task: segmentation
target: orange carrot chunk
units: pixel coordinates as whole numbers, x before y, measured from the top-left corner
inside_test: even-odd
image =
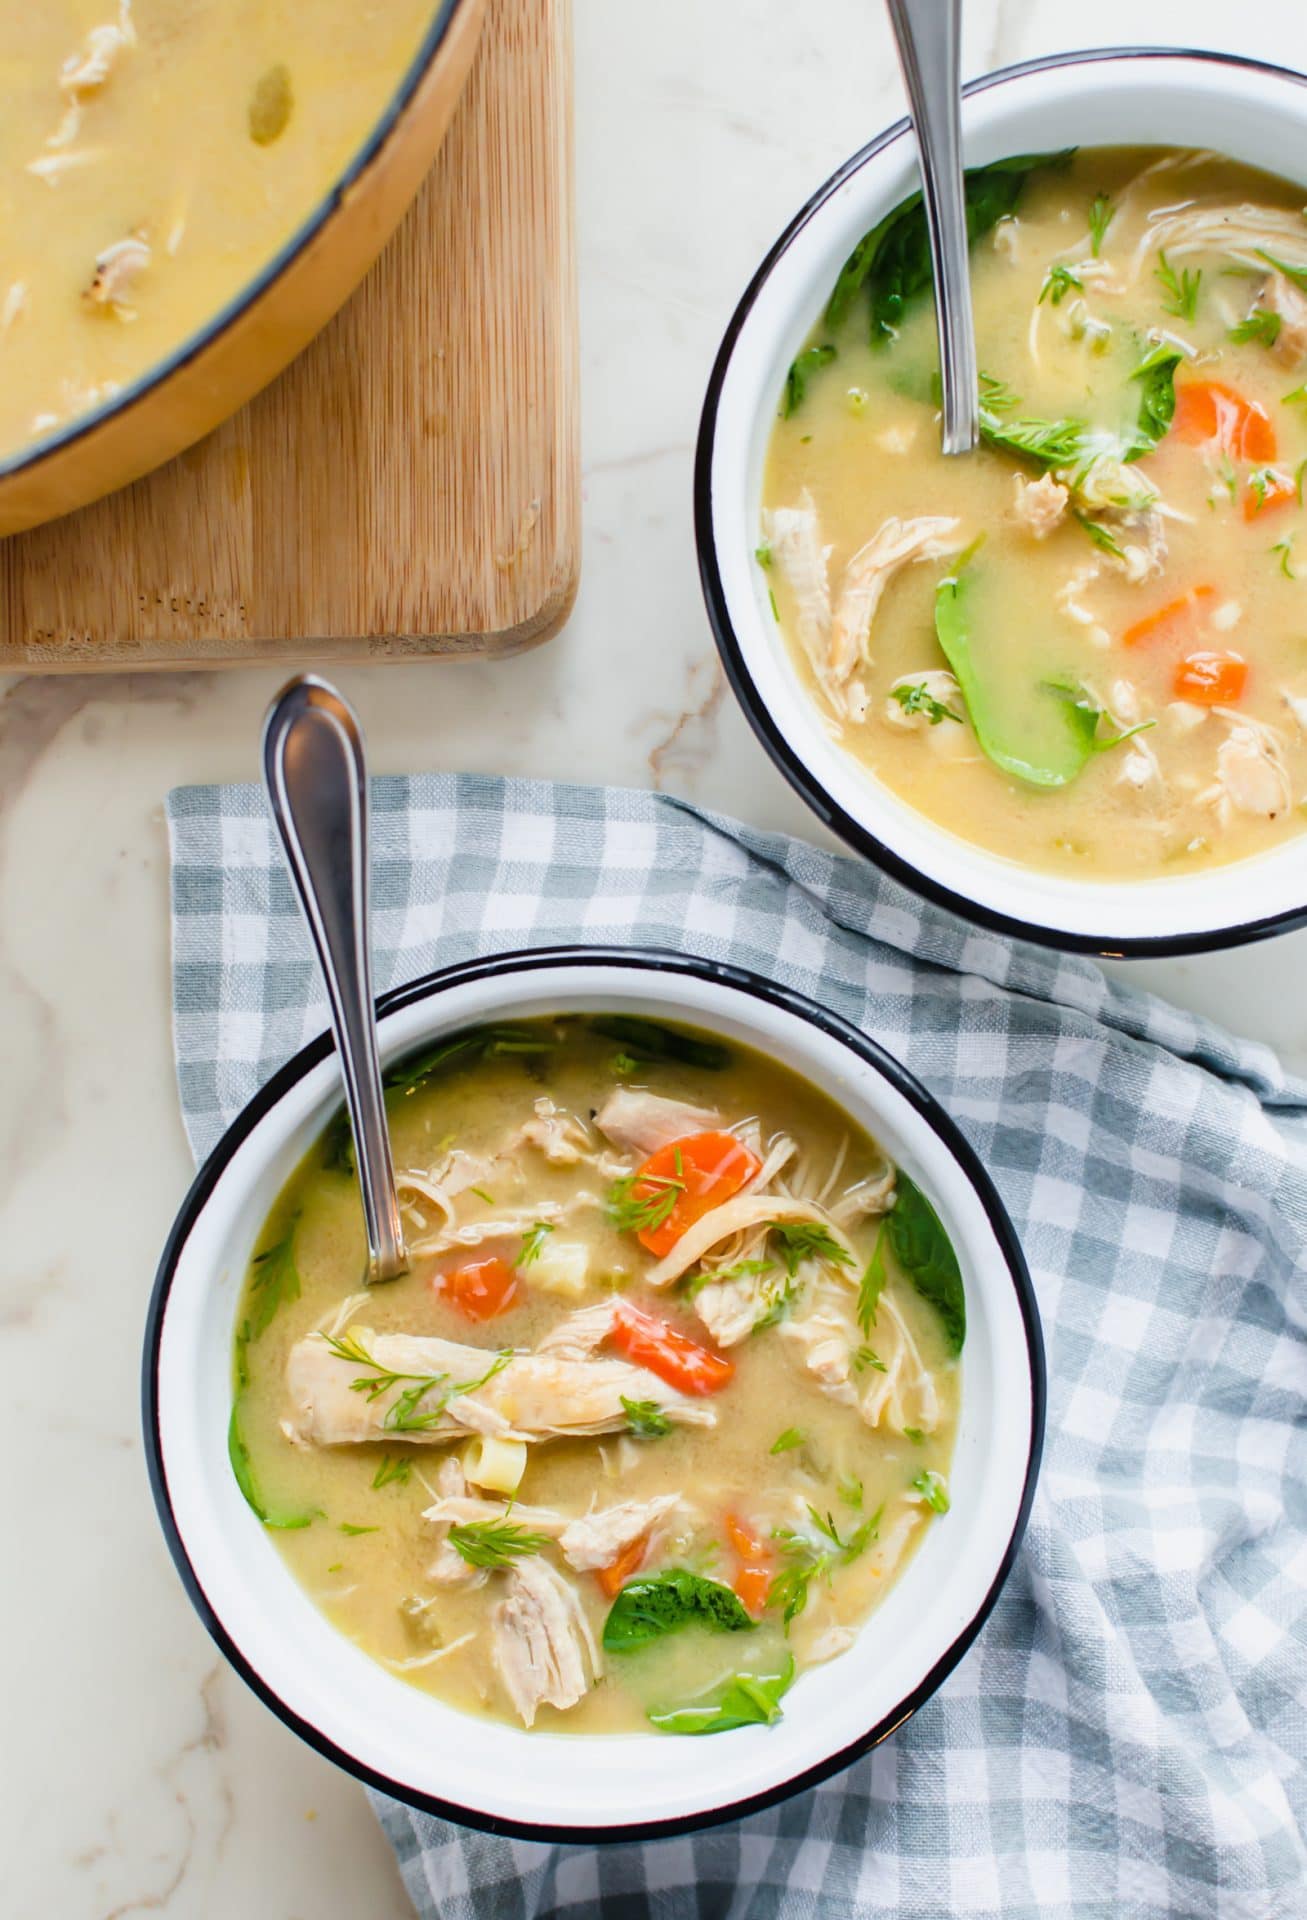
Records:
[[[732,1134],[714,1131],[688,1136],[658,1149],[637,1171],[629,1193],[632,1201],[665,1202],[656,1221],[638,1232],[639,1241],[658,1258],[665,1254],[697,1219],[737,1193],[759,1169],[759,1159]]]
[[[619,1303],[608,1339],[632,1363],[643,1367],[684,1394],[702,1396],[722,1390],[734,1376],[734,1364],[705,1348],[667,1322],[624,1301]]]
[[[1250,521],[1267,511],[1273,511],[1290,503],[1296,498],[1296,484],[1290,476],[1273,469],[1267,469],[1250,477],[1243,497],[1243,518]]]
[[[648,1534],[641,1536],[624,1548],[609,1566],[595,1569],[595,1577],[606,1598],[615,1598],[629,1577],[638,1570],[644,1558],[648,1543]]]
[[[1178,699],[1201,705],[1230,705],[1238,702],[1246,687],[1248,668],[1246,661],[1239,655],[1214,651],[1199,651],[1186,656],[1177,664],[1173,679],[1173,690]]]
[[[519,1286],[514,1271],[502,1259],[492,1257],[464,1265],[436,1279],[436,1289],[447,1294],[455,1306],[470,1319],[481,1321],[493,1318],[513,1305]]]
[[[1269,415],[1258,402],[1248,400],[1226,384],[1214,381],[1187,381],[1176,385],[1176,406],[1171,429],[1180,439],[1193,444],[1214,443],[1233,459],[1263,462],[1275,460],[1277,447],[1275,431]]]
[[[1122,644],[1130,648],[1152,639],[1189,613],[1202,601],[1211,597],[1216,590],[1210,585],[1200,584],[1165,604],[1126,628],[1122,635]]]
[[[724,1526],[728,1539],[740,1562],[734,1582],[734,1590],[741,1602],[750,1613],[757,1616],[763,1611],[772,1580],[773,1557],[765,1543],[735,1515],[728,1513],[724,1518]]]

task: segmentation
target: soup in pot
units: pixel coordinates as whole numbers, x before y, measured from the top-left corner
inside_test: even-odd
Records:
[[[915,198],[888,216],[855,250],[786,382],[768,454],[758,556],[789,651],[829,731],[869,774],[944,828],[1010,859],[1084,878],[1176,875],[1272,849],[1303,827],[1307,774],[1307,547],[1302,498],[1307,449],[1307,227],[1303,189],[1209,153],[1105,149],[1016,158],[969,173],[967,188],[982,404],[982,445],[972,455],[945,459],[939,449],[937,357],[923,211]]]
[[[47,0],[0,11],[0,221],[6,240],[0,282],[0,459],[101,405],[185,342],[256,275],[312,214],[379,120],[433,19],[432,0]]]
[[[294,1574],[332,1623],[396,1675],[462,1709],[556,1730],[709,1733],[775,1721],[796,1672],[841,1654],[949,1504],[948,1475],[958,1404],[965,1307],[959,1262],[929,1198],[823,1093],[751,1051],[687,1029],[616,1017],[569,1016],[456,1034],[391,1073],[387,1092],[412,1268],[399,1282],[360,1290],[365,1250],[347,1126],[338,1120],[288,1183],[259,1242],[238,1313],[230,1454],[239,1484]]]

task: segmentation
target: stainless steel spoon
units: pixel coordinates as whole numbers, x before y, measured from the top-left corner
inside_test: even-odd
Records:
[[[887,0],[917,138],[934,279],[934,294],[942,380],[942,451],[948,455],[972,451],[979,433],[978,375],[970,285],[960,133],[960,0]]]
[[[271,703],[262,738],[264,780],[274,819],[324,978],[352,1130],[369,1253],[366,1284],[394,1280],[407,1270],[408,1260],[399,1210],[377,1048],[369,935],[367,834],[368,806],[365,748],[361,727],[352,708],[332,686],[313,675],[295,677]]]

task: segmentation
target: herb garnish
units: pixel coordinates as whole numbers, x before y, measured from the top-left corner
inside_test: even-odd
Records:
[[[538,1219],[523,1238],[517,1261],[517,1266],[527,1266],[540,1258],[547,1236],[555,1230],[551,1223]]]
[[[1255,342],[1269,348],[1275,345],[1282,327],[1282,316],[1265,308],[1255,308],[1242,320],[1227,330],[1231,341],[1237,343]]]
[[[401,1455],[394,1455],[384,1454],[371,1483],[374,1489],[380,1489],[391,1483],[405,1484],[410,1480],[412,1469],[412,1461]]]
[[[1042,305],[1047,298],[1054,307],[1058,306],[1069,291],[1073,289],[1083,291],[1083,280],[1071,267],[1063,263],[1056,263],[1048,268],[1036,303]]]
[[[673,1423],[664,1410],[654,1400],[634,1400],[621,1396],[621,1405],[627,1417],[629,1431],[637,1438],[649,1438],[662,1437],[671,1432]]]
[[[897,702],[906,714],[911,715],[920,713],[926,715],[931,726],[939,725],[945,718],[962,724],[962,716],[930,694],[924,682],[914,684],[893,686],[890,690],[890,697]]]
[[[1259,256],[1287,279],[1301,290],[1307,293],[1307,267],[1294,266],[1261,249],[1257,249]]]
[[[505,1518],[501,1520],[486,1520],[452,1525],[449,1530],[448,1541],[468,1565],[481,1569],[495,1569],[511,1565],[516,1559],[539,1552],[547,1543],[547,1535],[531,1531]]]
[[[1082,510],[1073,508],[1073,516],[1082,527],[1095,546],[1117,558],[1124,558],[1123,551],[1119,543],[1107,527]]]
[[[937,1513],[944,1514],[950,1510],[950,1502],[944,1477],[934,1470],[928,1469],[918,1474],[911,1482],[911,1488],[922,1495],[927,1504]]]
[[[769,1452],[773,1456],[782,1454],[801,1446],[806,1438],[802,1428],[790,1427],[780,1434],[770,1447]]]
[[[1291,533],[1283,539],[1273,545],[1269,550],[1273,553],[1278,553],[1280,557],[1280,570],[1285,577],[1291,580],[1296,580],[1297,576],[1292,564],[1293,534]]]
[[[1096,259],[1100,256],[1103,239],[1116,211],[1108,195],[1100,191],[1096,193],[1090,205],[1088,217],[1088,224],[1092,255]]]
[[[298,1211],[288,1220],[281,1238],[255,1255],[250,1264],[249,1294],[251,1309],[247,1342],[259,1338],[281,1306],[300,1297],[301,1284],[294,1253],[295,1234],[299,1216]]]
[[[369,1404],[389,1390],[405,1382],[409,1383],[388,1408],[381,1423],[385,1430],[397,1432],[422,1431],[437,1427],[452,1398],[476,1391],[499,1373],[514,1356],[512,1348],[499,1351],[483,1376],[467,1382],[451,1383],[447,1373],[415,1374],[387,1369],[373,1357],[350,1330],[344,1336],[322,1335],[335,1357],[371,1369],[350,1383],[351,1390],[365,1394]]]
[[[834,1237],[827,1227],[817,1222],[774,1222],[769,1223],[770,1232],[777,1242],[788,1275],[793,1279],[801,1262],[806,1259],[819,1259],[831,1265],[846,1266],[852,1264],[851,1255]]]
[[[1185,267],[1178,275],[1168,261],[1164,250],[1159,252],[1158,264],[1154,272],[1168,297],[1162,303],[1166,312],[1190,322],[1195,319],[1200,292],[1202,270],[1191,271]]]
[[[786,1528],[774,1528],[772,1536],[791,1563],[774,1577],[768,1591],[766,1607],[781,1609],[786,1629],[807,1607],[810,1586],[814,1578],[829,1578],[834,1568],[856,1559],[877,1536],[883,1505],[856,1527],[847,1539],[842,1538],[831,1514],[822,1515],[810,1504],[807,1512],[825,1545],[820,1545],[808,1536]]]
[[[349,1523],[340,1523],[339,1532],[350,1537],[368,1534],[379,1530],[378,1525],[360,1525]]]
[[[876,1317],[879,1298],[885,1283],[884,1244],[886,1233],[885,1220],[881,1220],[870,1258],[859,1285],[856,1312],[857,1323],[864,1334],[869,1334]]]
[[[684,1180],[638,1172],[620,1177],[611,1184],[606,1203],[608,1218],[619,1231],[639,1234],[655,1231],[667,1223],[685,1189]]]

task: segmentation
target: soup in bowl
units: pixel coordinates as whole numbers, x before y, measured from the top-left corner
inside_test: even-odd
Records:
[[[812,1004],[734,970],[676,958],[565,951],[473,964],[394,995],[382,1020],[383,1054],[412,1268],[399,1282],[364,1290],[362,1224],[332,1055],[311,1047],[255,1100],[202,1172],[162,1264],[146,1352],[146,1425],[160,1510],[192,1597],[237,1667],[290,1723],[344,1764],[413,1803],[534,1834],[660,1833],[745,1811],[845,1764],[924,1699],[977,1632],[1015,1552],[1033,1485],[1042,1421],[1042,1364],[1030,1284],[1000,1202],[948,1118],[875,1044]]]
[[[1179,57],[1107,56],[995,77],[967,102],[968,210],[981,388],[981,446],[965,458],[940,455],[937,358],[924,211],[911,186],[911,138],[899,129],[836,177],[788,233],[747,295],[714,374],[700,448],[700,528],[710,605],[739,692],[791,776],[852,839],[973,912],[1054,939],[1108,949],[1248,934],[1301,911],[1298,837],[1307,821],[1307,683],[1298,562],[1307,451],[1307,225],[1301,186],[1264,170],[1303,103],[1295,77]],[[1109,136],[1144,126],[1163,144],[1143,148]],[[744,533],[750,581],[723,543]],[[1219,86],[1223,110],[1206,117],[1202,99]],[[742,444],[739,407],[756,409]]]

